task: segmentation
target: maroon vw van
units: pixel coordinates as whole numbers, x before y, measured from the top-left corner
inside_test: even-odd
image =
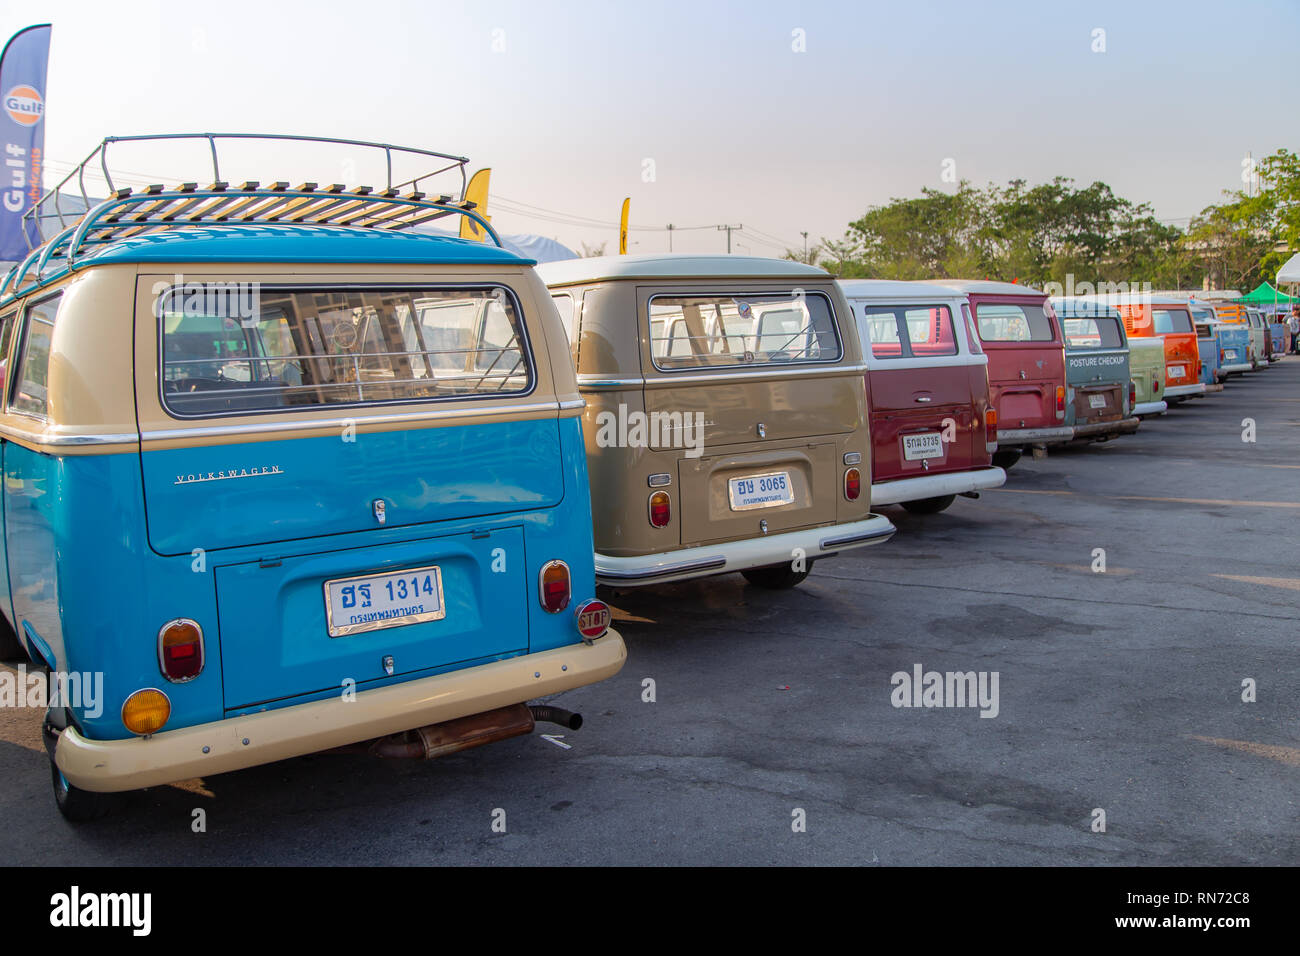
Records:
[[[992,461],[1003,468],[1012,466],[1026,450],[1069,442],[1073,437],[1073,428],[1066,424],[1066,401],[1065,350],[1061,329],[1046,293],[1023,285],[987,280],[938,280],[934,283],[967,295],[974,332],[988,358],[988,375],[992,401],[997,413],[998,450]]]
[[[987,360],[963,313],[967,297],[951,289],[921,283],[879,280],[841,280],[840,284],[858,323],[866,364],[872,447],[871,465],[872,499],[874,505],[899,504],[912,513],[927,514],[944,510],[960,495],[976,499],[979,490],[1003,485],[1007,474],[990,460],[997,451],[997,415],[990,403]]]

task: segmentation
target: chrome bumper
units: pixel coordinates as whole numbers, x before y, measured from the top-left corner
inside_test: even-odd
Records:
[[[791,562],[798,551],[808,560],[855,548],[882,543],[892,537],[897,529],[886,517],[872,514],[868,519],[855,522],[782,533],[706,546],[689,548],[643,556],[619,557],[594,553],[597,583],[624,587],[656,584]]]
[[[911,477],[873,483],[871,494],[872,505],[897,504],[903,502],[954,494],[959,494],[1003,486],[1006,480],[1006,471],[999,467],[989,467],[934,475],[922,474]]]

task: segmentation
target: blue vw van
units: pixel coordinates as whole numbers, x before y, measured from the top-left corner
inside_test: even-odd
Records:
[[[626,650],[594,588],[591,515],[579,396],[560,317],[530,262],[506,251],[469,203],[411,190],[223,183],[115,191],[9,271],[0,288],[0,345],[5,393],[0,419],[4,536],[0,621],[6,658],[19,650],[67,691],[52,701],[44,724],[55,796],[63,815],[77,821],[105,813],[113,794],[350,745],[386,756],[433,756],[528,732],[539,718],[577,726],[578,715],[528,702],[603,679],[621,669]],[[417,225],[450,217],[473,218],[497,244],[412,233]]]

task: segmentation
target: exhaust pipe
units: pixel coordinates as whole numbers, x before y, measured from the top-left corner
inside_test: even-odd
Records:
[[[583,724],[582,715],[556,707],[547,705],[530,705],[529,709],[534,720],[540,722],[554,723],[572,730],[579,730]]]
[[[533,715],[526,705],[518,704],[431,725],[380,739],[361,745],[364,750],[375,756],[394,759],[431,759],[532,732],[535,726]]]
[[[536,722],[555,723],[572,730],[580,729],[584,720],[581,715],[553,706],[517,704],[426,726],[381,738],[335,749],[336,753],[365,753],[385,759],[431,759],[533,732]]]

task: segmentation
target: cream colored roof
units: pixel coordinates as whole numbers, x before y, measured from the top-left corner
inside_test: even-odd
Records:
[[[721,278],[753,277],[802,279],[828,279],[829,275],[825,270],[790,260],[730,255],[651,254],[581,258],[540,264],[536,270],[548,287],[610,279],[649,278]]]

